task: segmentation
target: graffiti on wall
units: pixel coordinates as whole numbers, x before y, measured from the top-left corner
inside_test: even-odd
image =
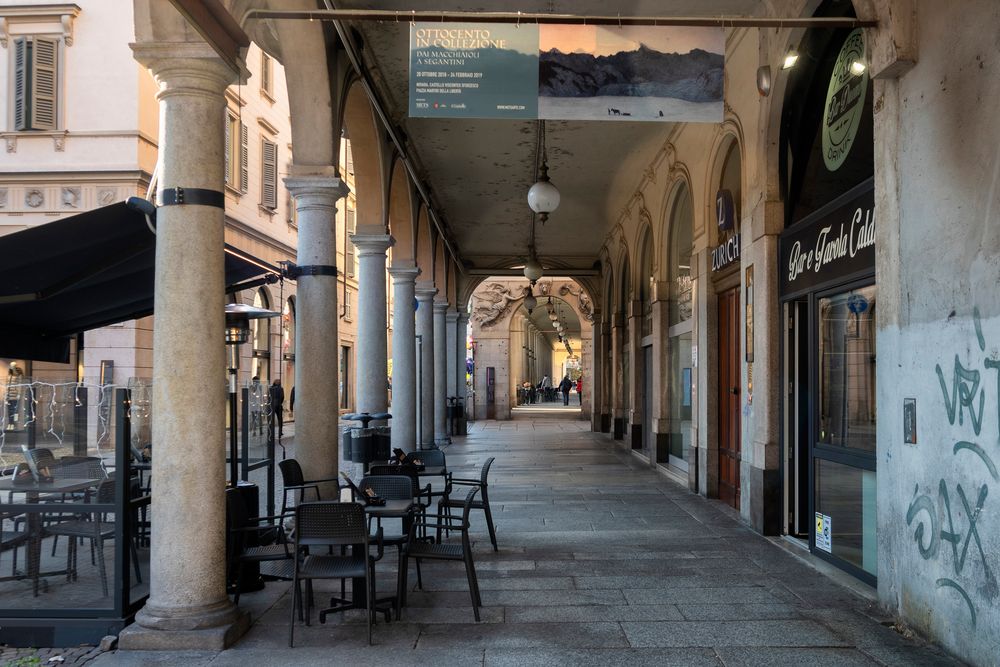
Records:
[[[913,496],[906,514],[907,525],[913,530],[913,540],[923,560],[943,562],[948,575],[935,579],[935,588],[949,591],[959,596],[969,610],[971,626],[976,627],[977,603],[991,604],[1000,594],[1000,587],[990,561],[998,556],[984,548],[982,534],[991,534],[980,529],[980,522],[989,512],[985,509],[990,491],[990,482],[1000,482],[1000,475],[987,447],[995,449],[1000,433],[1000,353],[995,349],[988,354],[978,308],[972,312],[978,352],[973,348],[972,361],[967,367],[956,352],[952,364],[936,364],[935,372],[942,396],[943,417],[959,436],[950,446],[953,461],[971,457],[971,466],[962,460],[964,474],[940,478],[934,490],[921,494],[919,484],[915,485]],[[982,432],[984,411],[989,407],[997,409],[997,434]],[[990,391],[990,380],[995,380],[995,391]]]

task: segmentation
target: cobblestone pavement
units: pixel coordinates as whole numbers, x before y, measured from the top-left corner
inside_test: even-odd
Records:
[[[331,617],[325,625],[296,626],[296,648],[286,648],[290,608],[288,583],[273,583],[240,601],[254,617],[252,630],[232,649],[219,653],[177,651],[170,653],[117,652],[100,655],[91,665],[286,665],[341,664],[413,666],[452,665],[692,666],[737,667],[772,665],[879,665],[904,666],[959,665],[938,650],[894,629],[872,602],[831,581],[797,556],[751,531],[717,502],[697,497],[614,446],[608,436],[589,432],[585,422],[544,418],[506,422],[479,422],[447,449],[448,465],[459,477],[473,477],[486,457],[495,456],[490,495],[501,551],[492,552],[480,512],[473,524],[475,561],[484,605],[481,624],[474,623],[462,563],[423,564],[424,590],[412,592],[401,622],[376,624],[373,647],[367,647],[362,614]],[[394,585],[392,553],[378,565],[380,591],[390,592]],[[332,591],[340,584],[318,584],[319,591]],[[415,590],[415,572],[410,572],[410,587]]]
[[[50,666],[75,667],[89,664],[103,652],[101,648],[90,646],[82,646],[73,648],[59,649],[5,648],[0,649],[0,667],[46,667]]]

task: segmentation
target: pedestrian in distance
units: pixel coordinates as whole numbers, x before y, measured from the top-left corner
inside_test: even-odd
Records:
[[[580,405],[582,406],[582,385],[583,387],[582,378],[582,374],[577,380],[576,384],[576,388]]]
[[[279,379],[275,379],[269,390],[272,418],[276,420],[279,440],[283,435],[283,405],[285,397],[284,392]]]
[[[573,384],[567,374],[560,383],[559,386],[559,390],[561,391],[563,398],[563,405],[568,406],[569,404],[569,394]]]

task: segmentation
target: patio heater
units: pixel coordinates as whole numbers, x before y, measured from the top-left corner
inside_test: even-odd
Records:
[[[236,488],[238,480],[238,465],[237,400],[236,400],[239,347],[249,339],[250,331],[250,319],[277,317],[281,313],[243,304],[231,303],[225,306],[225,342],[228,348],[228,372],[229,376],[228,395],[228,403],[230,427],[229,452],[231,485]]]

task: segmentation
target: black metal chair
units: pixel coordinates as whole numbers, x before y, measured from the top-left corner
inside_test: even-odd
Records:
[[[490,457],[481,468],[480,480],[455,478],[451,479],[451,484],[458,486],[472,486],[481,491],[480,498],[472,503],[472,509],[480,509],[484,511],[491,541],[494,551],[499,551],[488,497],[488,473],[496,457]],[[438,504],[438,512],[443,513],[450,516],[450,508],[463,507],[464,502],[446,497],[440,500]],[[441,537],[441,529],[439,528],[437,534],[438,542]]]
[[[289,580],[293,578],[293,545],[287,539],[280,523],[284,516],[250,517],[244,499],[236,489],[227,489],[226,494],[227,536],[227,552],[230,556],[229,570],[232,574],[231,580],[235,582],[234,604],[239,604],[244,564],[269,562],[277,565],[267,573],[271,578]]]
[[[370,475],[363,478],[358,485],[359,492],[364,493],[369,489],[385,500],[412,500],[412,482],[410,477],[402,475]],[[383,534],[382,541],[385,546],[395,546],[397,550],[397,559],[401,568],[402,564],[402,549],[409,539],[409,527],[410,519],[401,519],[401,529],[400,533]],[[397,590],[396,619],[400,618],[400,611],[398,602],[403,596],[403,590]],[[375,517],[377,530],[383,530],[382,522],[380,517]],[[371,534],[371,517],[369,517],[369,531]]]
[[[405,593],[407,587],[408,559],[413,557],[417,563],[422,559],[464,561],[476,622],[480,621],[479,607],[482,603],[473,561],[471,545],[469,537],[469,515],[475,495],[479,492],[479,488],[473,488],[467,494],[462,504],[463,510],[461,517],[442,514],[431,514],[412,523],[408,543],[404,546],[398,575],[400,579],[397,588]],[[424,541],[416,539],[416,530],[419,526],[426,528],[445,528],[461,532],[461,544],[446,544]],[[418,587],[422,589],[422,582],[418,579]]]
[[[369,644],[371,644],[375,586],[374,563],[382,557],[383,549],[381,529],[374,535],[379,552],[373,557],[369,552],[370,539],[364,507],[360,504],[335,501],[320,501],[301,504],[295,508],[295,552],[292,591],[291,618],[289,633],[289,647],[293,647],[296,608],[300,608],[302,595],[298,583],[304,579],[309,587],[308,603],[312,601],[312,579],[351,579],[364,580]],[[351,546],[351,555],[322,555],[313,553],[309,550],[316,547],[330,548]],[[324,622],[327,613],[356,607],[356,599],[360,591],[355,588],[352,592],[353,602],[320,612],[320,623]],[[309,625],[309,608],[305,614],[305,624]]]
[[[416,514],[421,515],[426,513],[427,508],[433,504],[431,483],[421,486],[421,480],[416,467],[409,465],[372,464],[369,468],[368,476],[405,476],[410,478],[412,498],[416,506]]]
[[[104,542],[115,538],[115,522],[108,520],[105,512],[93,511],[83,514],[78,518],[48,525],[43,528],[44,534],[54,536],[65,536],[69,538],[67,556],[67,580],[75,580],[77,576],[77,557],[76,538],[90,539],[95,551],[102,584],[103,596],[108,597],[108,580],[103,548]],[[113,478],[99,483],[96,494],[96,503],[114,505],[116,498]],[[142,582],[137,550],[133,541],[129,539],[129,547],[137,582]]]
[[[340,481],[335,478],[305,480],[301,467],[296,459],[286,459],[279,462],[279,467],[282,479],[283,493],[282,507],[280,511],[280,515],[291,514],[292,508],[288,503],[289,493],[298,492],[298,497],[295,501],[296,505],[305,502],[305,493],[307,489],[312,489],[317,501],[322,500],[319,491],[319,484],[336,483],[338,490],[341,488]]]

